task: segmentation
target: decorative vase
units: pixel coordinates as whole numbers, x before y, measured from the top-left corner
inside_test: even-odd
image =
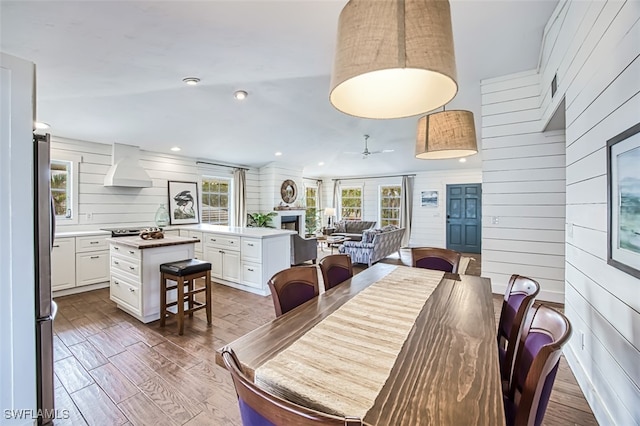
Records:
[[[157,227],[165,227],[170,224],[168,223],[170,222],[169,213],[165,206],[165,204],[160,204],[160,205],[155,215],[155,222]]]

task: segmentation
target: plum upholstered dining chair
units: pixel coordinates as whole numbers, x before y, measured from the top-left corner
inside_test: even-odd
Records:
[[[498,326],[497,337],[501,375],[504,390],[507,391],[510,386],[516,349],[524,326],[524,318],[531,308],[540,289],[539,283],[532,279],[515,274],[513,274],[510,279],[504,297]]]
[[[337,254],[333,255],[329,255],[323,258],[319,263],[323,279],[325,292],[326,291],[347,280],[353,276],[353,268],[350,255],[346,254]]]
[[[461,257],[460,253],[456,251],[441,248],[423,247],[416,247],[411,248],[412,258],[412,266],[415,267],[442,271],[446,272],[457,273]]]
[[[276,315],[278,317],[313,298],[318,296],[319,292],[319,287],[317,269],[314,265],[291,267],[275,274],[268,282],[274,304]]]
[[[248,379],[242,371],[236,355],[231,348],[226,347],[221,350],[224,363],[232,378],[237,395],[241,418],[243,426],[269,426],[292,425],[300,426],[333,425],[340,426],[365,424],[359,418],[353,417],[340,417],[327,414],[301,406],[278,397],[267,392]]]
[[[563,346],[568,340],[571,334],[571,326],[567,318],[563,314],[543,305],[530,309],[526,316],[524,328],[518,346],[514,367],[511,387],[504,399],[506,426],[516,425],[537,426],[542,423],[558,368]]]

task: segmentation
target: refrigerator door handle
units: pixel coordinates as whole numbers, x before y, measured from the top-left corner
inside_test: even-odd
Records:
[[[52,249],[54,244],[55,234],[56,223],[55,210],[53,196],[50,197],[51,201],[50,213],[51,217],[51,243]]]

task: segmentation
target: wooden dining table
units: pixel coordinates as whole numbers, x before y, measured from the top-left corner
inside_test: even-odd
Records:
[[[365,424],[376,425],[505,425],[496,340],[495,320],[490,280],[482,277],[452,274],[444,274],[426,294],[424,304],[421,300],[407,332],[392,359],[389,371],[371,371],[372,375],[383,374],[379,389],[371,400],[372,404],[361,416]],[[397,272],[401,272],[415,281],[432,272],[404,266],[378,263],[310,301],[232,342],[228,346],[235,351],[245,374],[254,381],[258,372],[281,360],[283,352],[291,350],[323,325],[339,316],[340,312],[360,294],[365,294]],[[305,406],[304,396],[296,392],[293,399],[287,397],[289,382],[284,380],[280,384],[276,380],[268,390]],[[323,345],[315,350],[321,358],[343,350],[339,344]],[[402,312],[401,306],[391,306],[393,298],[389,297],[389,310]],[[220,348],[216,355],[216,364],[224,366]],[[376,311],[365,313],[372,322],[376,322]],[[332,368],[316,373],[331,378]],[[318,401],[310,402],[309,407],[318,409]],[[354,413],[335,413],[349,416]],[[387,340],[381,333],[380,340]]]

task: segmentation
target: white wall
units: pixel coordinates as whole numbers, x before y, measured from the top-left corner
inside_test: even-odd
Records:
[[[566,106],[566,218],[573,235],[567,235],[566,254],[566,289],[565,310],[575,330],[565,354],[600,424],[640,424],[640,287],[640,280],[607,265],[607,220],[606,141],[640,121],[640,1],[592,2],[561,2],[546,29],[541,70],[543,120],[548,117],[564,95]],[[558,93],[552,100],[548,88],[555,72],[558,76]],[[585,345],[580,344],[583,333]]]
[[[0,209],[0,403],[2,424],[34,424],[30,417],[5,419],[5,409],[36,410],[35,331],[35,285],[34,252],[33,155],[32,128],[34,116],[33,94],[34,64],[2,53],[0,57],[0,92],[2,96],[0,103],[0,187],[2,198]]]
[[[537,280],[541,286],[540,299],[560,302],[564,301],[564,287],[565,171],[565,140],[564,131],[540,132],[545,127],[541,117],[540,77],[536,71],[529,71],[482,81],[483,216],[482,275],[491,278],[494,293],[504,293],[509,277],[515,273],[525,275]]]
[[[482,174],[480,169],[465,169],[461,170],[422,172],[416,173],[414,184],[412,230],[409,246],[421,246],[446,247],[446,186],[450,184],[470,184],[482,182]],[[421,207],[421,191],[437,190],[439,194],[438,208]],[[484,198],[484,188],[482,196]]]
[[[565,350],[566,357],[600,424],[640,425],[640,280],[607,265],[607,216],[606,141],[640,121],[640,1],[561,1],[545,29],[539,72],[532,72],[483,81],[483,157],[485,215],[489,216],[493,204],[499,214],[500,191],[515,193],[511,207],[526,206],[535,214],[533,233],[514,229],[502,230],[485,222],[484,238],[497,240],[484,245],[482,272],[493,277],[507,269],[499,269],[497,252],[490,244],[508,244],[510,234],[518,234],[518,241],[534,253],[545,251],[546,255],[535,255],[537,264],[531,273],[560,271],[558,243],[564,242],[565,311],[573,326],[573,335]],[[547,135],[539,133],[564,100],[566,108],[566,125],[564,149],[559,149],[560,134]],[[565,166],[565,212],[567,227],[566,239],[558,220],[561,216],[558,207],[563,195],[558,182],[563,180],[561,166]],[[547,186],[539,185],[532,175],[549,181],[550,189],[544,199],[528,202],[532,194]],[[526,266],[525,255],[511,254],[515,266]],[[550,92],[551,81],[557,73],[558,93],[552,98]],[[557,273],[546,277],[553,280],[551,290],[560,291]],[[511,272],[527,273],[525,269],[514,268]],[[550,155],[537,158],[542,152]]]
[[[103,187],[104,178],[111,164],[111,145],[54,137],[52,139],[52,159],[58,154],[64,153],[82,157],[82,162],[79,166],[79,225],[65,225],[59,221],[58,232],[71,231],[103,227],[124,226],[153,225],[156,211],[161,203],[168,204],[167,181],[172,180],[198,182],[198,193],[201,203],[201,176],[208,175],[232,178],[232,168],[206,165],[196,165],[196,159],[169,154],[147,151],[140,151],[140,163],[152,179],[154,187],[146,188]],[[246,172],[247,196],[247,212],[259,211],[259,173],[255,168]]]

